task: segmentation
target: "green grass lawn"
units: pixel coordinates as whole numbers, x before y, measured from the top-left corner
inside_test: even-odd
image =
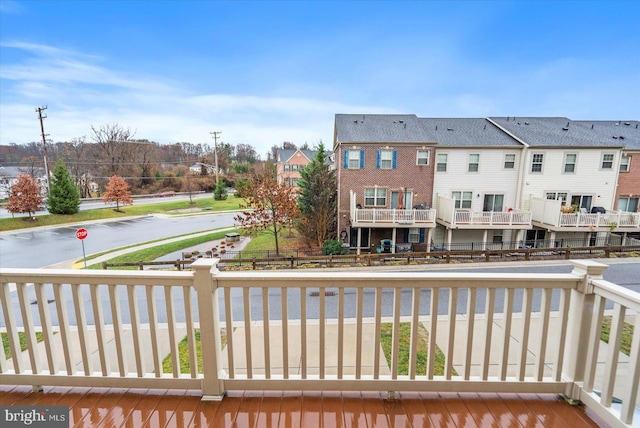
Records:
[[[1,333],[3,347],[5,356],[6,359],[11,358],[10,348],[8,334],[4,332]],[[19,341],[20,343],[21,351],[25,351],[27,348],[27,343],[26,334],[23,332],[18,332]],[[37,331],[35,334],[37,342],[41,342],[43,339],[43,333]]]
[[[407,322],[400,323],[399,331],[400,335],[399,341],[398,372],[399,375],[409,375],[409,369],[410,342],[411,328],[411,324]],[[426,375],[426,369],[428,358],[428,345],[429,335],[423,325],[419,323],[418,328],[418,334],[416,362],[416,373],[419,375]],[[390,364],[391,361],[392,335],[393,323],[381,323],[381,344],[385,357]],[[444,375],[445,357],[442,351],[436,345],[436,353],[434,361],[434,374],[439,376]],[[454,369],[452,375],[457,375]]]
[[[190,366],[188,345],[187,340],[187,335],[178,343],[178,353],[179,357],[180,373],[190,373]],[[196,358],[198,366],[198,373],[202,373],[202,355],[200,333],[200,329],[195,329],[194,333],[196,350]],[[162,368],[163,373],[173,373],[171,355],[169,354],[163,359]],[[222,350],[226,346],[227,338],[226,333],[222,333],[221,338]]]
[[[621,341],[621,347],[620,351],[628,356],[630,352],[634,329],[634,326],[628,323],[625,323],[623,330]],[[612,317],[606,316],[603,320],[602,330],[601,335],[601,340],[608,344],[609,338],[612,320]]]
[[[203,210],[215,212],[217,211],[238,210],[242,199],[233,197],[229,197],[225,200],[221,201],[216,201],[212,198],[204,198],[194,199],[194,204],[191,206],[188,200],[148,204],[141,201],[133,205],[129,205],[121,208],[121,212],[115,212],[115,206],[107,206],[103,209],[99,209],[82,211],[72,215],[66,215],[48,214],[36,216],[36,221],[25,221],[23,217],[0,219],[0,231],[14,230],[40,226],[55,225],[105,219],[114,219],[132,216],[145,215],[158,213],[169,214],[180,214],[180,210],[199,208]]]
[[[108,263],[136,263],[141,261],[146,262],[155,260],[167,254],[207,242],[224,238],[227,233],[239,231],[237,229],[214,232],[201,236],[189,238],[182,240],[156,246],[125,254],[110,259]],[[102,269],[102,263],[97,263],[88,266],[88,269]],[[118,268],[121,269],[137,269],[137,267],[130,267],[128,268]]]

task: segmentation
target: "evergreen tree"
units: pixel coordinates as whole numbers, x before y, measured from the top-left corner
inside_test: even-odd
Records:
[[[54,167],[53,176],[51,180],[51,192],[49,196],[47,204],[49,212],[53,214],[74,214],[79,211],[80,199],[80,192],[73,182],[65,165],[59,160]]]
[[[300,170],[301,178],[297,181],[300,189],[297,201],[302,218],[297,228],[303,237],[309,242],[321,247],[326,240],[336,236],[336,226],[337,188],[335,171],[331,170],[325,160],[327,154],[321,142],[315,155],[309,164]]]
[[[215,187],[214,192],[214,200],[220,201],[222,200],[226,200],[227,198],[227,193],[226,186],[223,180],[219,179]]]

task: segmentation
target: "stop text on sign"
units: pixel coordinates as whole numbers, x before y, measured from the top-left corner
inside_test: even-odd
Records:
[[[88,236],[88,232],[85,228],[81,228],[76,231],[76,235],[77,239],[82,240],[83,240]]]

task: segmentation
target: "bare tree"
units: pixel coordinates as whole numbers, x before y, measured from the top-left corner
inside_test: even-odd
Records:
[[[98,146],[100,154],[98,161],[103,167],[103,173],[107,176],[112,176],[116,175],[121,176],[127,176],[127,167],[135,158],[135,145],[127,144],[134,134],[128,128],[124,128],[117,124],[105,124],[98,128],[91,126],[92,133],[91,138]]]

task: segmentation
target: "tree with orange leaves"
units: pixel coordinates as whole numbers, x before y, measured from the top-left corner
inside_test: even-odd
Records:
[[[129,187],[129,186],[123,178],[114,175],[109,180],[102,198],[103,202],[106,204],[116,202],[116,211],[120,212],[119,206],[120,204],[125,205],[132,205],[133,201]]]
[[[246,204],[241,204],[240,209],[247,209],[234,218],[240,226],[251,233],[264,230],[273,235],[276,249],[276,255],[279,255],[279,237],[285,226],[289,225],[299,214],[294,188],[278,183],[270,174],[263,177],[256,178],[249,183],[246,193]]]
[[[19,174],[17,181],[11,188],[10,195],[8,199],[7,210],[12,213],[28,213],[29,217],[25,220],[33,220],[33,214],[40,209],[44,208],[43,200],[40,187],[34,178],[26,174]]]

